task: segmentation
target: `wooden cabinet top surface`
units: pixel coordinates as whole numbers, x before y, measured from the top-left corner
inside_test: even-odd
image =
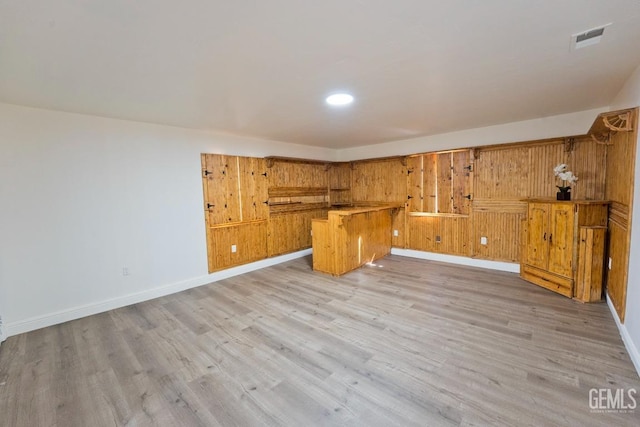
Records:
[[[341,208],[337,210],[329,210],[329,214],[339,215],[340,216],[346,216],[351,215],[368,212],[372,212],[389,209],[396,209],[404,207],[402,204],[384,204],[386,205],[370,206],[356,206]]]
[[[612,202],[605,200],[559,200],[548,198],[549,199],[541,198],[536,198],[534,199],[525,199],[522,201],[533,203],[547,203],[568,204],[591,205],[596,205],[609,204]]]

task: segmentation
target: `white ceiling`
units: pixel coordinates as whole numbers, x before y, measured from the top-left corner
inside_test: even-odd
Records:
[[[303,144],[338,148],[365,145],[590,109],[608,105],[632,71],[640,64],[640,0],[394,0],[181,0],[0,0],[0,102],[200,129],[208,129]],[[600,44],[577,50],[570,50],[570,35],[610,23]],[[332,109],[324,104],[325,96],[337,90],[347,90],[357,98],[349,108]]]

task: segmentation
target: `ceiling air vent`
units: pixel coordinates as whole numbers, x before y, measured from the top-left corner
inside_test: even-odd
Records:
[[[577,49],[596,44],[600,42],[604,34],[605,28],[611,25],[611,23],[592,29],[579,33],[572,35],[571,41],[572,49]]]

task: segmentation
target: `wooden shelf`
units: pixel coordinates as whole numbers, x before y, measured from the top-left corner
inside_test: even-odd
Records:
[[[307,164],[315,164],[324,165],[327,167],[333,162],[317,160],[297,158],[286,157],[274,156],[265,157],[267,167],[270,168],[272,167],[274,162],[300,163]]]
[[[408,212],[409,217],[442,217],[463,218],[467,218],[470,216],[467,214],[443,213],[420,212],[419,212],[413,211],[415,212]]]
[[[281,203],[270,205],[270,214],[282,214],[286,213],[304,211],[322,209],[329,209],[327,202],[317,203],[309,203],[294,202],[290,203]]]
[[[291,197],[310,196],[314,196],[327,195],[327,187],[272,187],[268,189],[269,197]]]
[[[236,227],[249,224],[258,224],[263,223],[267,221],[266,219],[260,219],[258,220],[242,221],[238,221],[218,224],[214,224],[209,226],[210,229],[218,229],[225,228]]]

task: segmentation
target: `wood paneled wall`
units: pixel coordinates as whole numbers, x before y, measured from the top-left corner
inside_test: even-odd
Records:
[[[351,193],[354,203],[363,202],[381,202],[404,203],[407,199],[406,180],[407,172],[406,161],[404,157],[399,158],[377,159],[353,162]]]
[[[469,224],[469,217],[461,215],[456,216],[450,215],[436,215],[414,216],[409,214],[407,221],[407,247],[411,249],[448,254],[467,256],[471,256],[469,233],[470,229]]]
[[[352,204],[352,193],[351,189],[352,173],[352,168],[351,163],[334,163],[329,168],[328,174],[329,184],[329,203],[333,206]]]
[[[260,260],[267,257],[267,220],[258,221],[228,225],[216,226],[209,229],[207,234],[209,259],[209,270],[214,271],[237,265]],[[231,250],[235,246],[235,252]]]
[[[274,256],[309,248],[310,248],[312,243],[311,228],[311,220],[315,218],[326,218],[328,209],[324,208],[280,214],[275,214],[270,217],[268,231],[268,256]]]
[[[322,162],[286,159],[256,158],[211,154],[202,154],[201,158],[208,253],[209,272],[311,247],[311,218],[326,217],[329,198],[327,164]]]
[[[525,198],[554,198],[560,183],[554,175],[553,167],[564,162],[580,179],[571,192],[574,199],[603,200],[605,196],[606,147],[595,142],[589,137],[572,138],[561,138],[504,145],[480,147],[473,149],[415,155],[407,158],[406,247],[412,249],[468,256],[498,261],[519,262],[521,248],[519,240],[526,211]],[[395,177],[403,169],[396,165]],[[369,178],[373,183],[380,178]],[[484,236],[486,244],[480,242]]]
[[[626,307],[626,294],[628,278],[629,254],[631,235],[631,221],[633,201],[635,163],[638,135],[638,109],[630,110],[628,120],[632,131],[612,132],[604,125],[604,119],[615,117],[616,113],[601,114],[589,131],[601,139],[606,150],[606,178],[605,195],[606,199],[611,201],[609,212],[609,236],[607,248],[608,256],[611,260],[611,267],[605,269],[607,293],[613,304],[621,321],[624,322]]]
[[[526,203],[516,200],[498,200],[476,200],[473,204],[471,239],[471,253],[477,257],[490,260],[514,262],[520,262],[520,252],[519,237],[522,231],[522,221],[526,215]],[[481,237],[487,237],[487,245],[481,244]]]
[[[306,162],[304,160],[298,161],[287,159],[268,158],[270,164],[268,178],[269,176],[269,187],[295,187],[299,188],[320,187],[327,188],[328,184],[327,163],[310,161]]]

